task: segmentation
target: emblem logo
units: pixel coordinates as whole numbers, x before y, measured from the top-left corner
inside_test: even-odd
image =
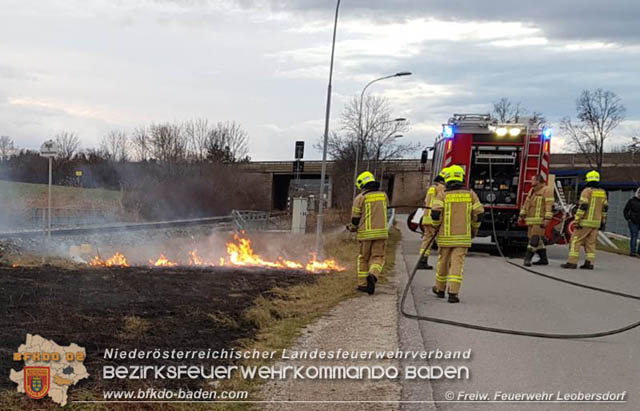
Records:
[[[43,399],[47,394],[50,387],[50,367],[24,367],[24,388],[26,393],[30,398],[37,399]]]

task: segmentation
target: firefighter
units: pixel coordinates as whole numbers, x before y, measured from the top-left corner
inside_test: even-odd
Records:
[[[534,176],[533,186],[530,190],[520,212],[520,218],[525,220],[528,230],[528,245],[524,261],[524,266],[531,266],[533,256],[537,253],[540,258],[532,265],[548,265],[548,260],[544,242],[545,230],[547,225],[553,217],[552,210],[554,199],[554,194],[552,188],[546,185],[544,177],[541,175]]]
[[[428,264],[428,259],[431,252],[431,245],[437,229],[433,226],[430,213],[432,208],[432,204],[437,195],[443,192],[445,188],[444,177],[444,169],[439,175],[434,178],[434,183],[429,187],[424,201],[425,209],[421,223],[423,230],[423,240],[421,244],[420,253],[421,258],[419,262],[418,269],[430,270],[434,267]]]
[[[576,269],[579,258],[580,248],[584,246],[585,252],[585,264],[579,267],[582,269],[593,269],[596,249],[596,241],[599,230],[604,230],[605,226],[608,207],[606,191],[599,188],[600,174],[594,170],[586,173],[586,187],[580,195],[579,203],[574,222],[576,227],[575,231],[571,236],[568,261],[560,267],[567,269]]]
[[[434,199],[431,214],[433,224],[437,229],[439,253],[437,263],[435,279],[435,285],[431,290],[440,298],[444,298],[448,283],[448,302],[457,304],[460,300],[458,296],[463,277],[464,260],[472,239],[477,233],[481,222],[484,209],[475,192],[464,187],[465,170],[456,164],[444,170],[444,178],[447,188]]]
[[[351,223],[346,227],[349,231],[356,232],[360,247],[357,263],[358,278],[365,283],[358,286],[358,290],[373,295],[375,291],[375,285],[384,266],[386,242],[388,238],[388,228],[387,215],[388,199],[386,194],[380,190],[380,184],[375,179],[371,172],[365,171],[356,178],[356,187],[361,191],[356,197],[353,202]]]

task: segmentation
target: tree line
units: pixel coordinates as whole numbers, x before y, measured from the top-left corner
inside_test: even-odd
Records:
[[[58,160],[69,161],[77,157],[94,157],[116,162],[139,161],[156,161],[166,163],[191,162],[191,163],[206,162],[235,163],[249,161],[248,152],[248,133],[235,121],[211,123],[205,117],[180,123],[163,123],[137,127],[129,134],[122,130],[111,130],[102,137],[97,148],[88,148],[82,151],[80,138],[76,133],[68,131],[59,132],[53,137],[59,148]],[[30,150],[20,150],[10,136],[0,136],[0,160],[7,160],[11,156],[24,154]]]

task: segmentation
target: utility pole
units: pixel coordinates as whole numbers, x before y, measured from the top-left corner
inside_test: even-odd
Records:
[[[332,80],[334,60],[335,46],[338,18],[339,14],[340,0],[337,0],[334,22],[330,63],[329,78],[327,92],[324,134],[320,186],[316,233],[315,250],[316,256],[320,257],[322,250],[323,223],[324,215],[324,195],[325,189],[326,163],[330,116],[332,85]]]

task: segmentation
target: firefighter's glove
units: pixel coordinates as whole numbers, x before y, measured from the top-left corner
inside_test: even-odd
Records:
[[[606,223],[604,222],[602,222],[599,229],[600,231],[604,231],[606,227]]]
[[[471,237],[474,238],[477,236],[479,228],[472,228],[471,233]]]
[[[354,224],[350,223],[346,225],[346,229],[350,232],[357,232],[357,228]]]
[[[540,225],[540,229],[541,228],[545,229],[547,225],[547,221],[546,220]]]

